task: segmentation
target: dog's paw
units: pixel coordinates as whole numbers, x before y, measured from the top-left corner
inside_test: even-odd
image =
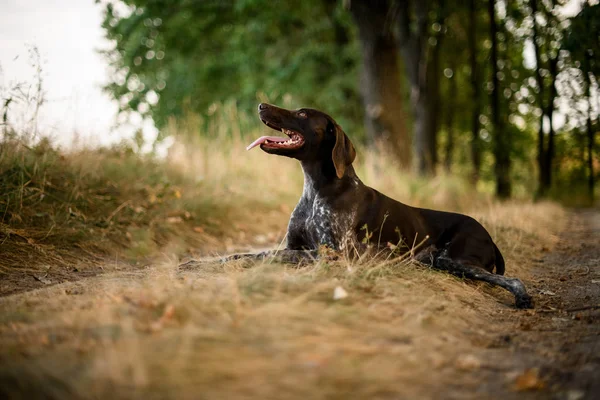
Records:
[[[533,299],[530,295],[526,294],[515,298],[515,304],[517,308],[522,309],[533,309],[534,307],[534,303]]]

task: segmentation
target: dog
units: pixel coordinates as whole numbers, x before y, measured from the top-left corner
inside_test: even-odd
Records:
[[[263,123],[274,130],[284,133],[288,137],[262,136],[248,146],[248,150],[258,146],[266,153],[293,158],[300,161],[304,174],[304,186],[302,195],[290,218],[287,231],[287,248],[274,252],[231,255],[224,260],[275,257],[284,262],[300,262],[308,258],[316,258],[322,246],[338,251],[364,248],[364,243],[377,238],[377,246],[392,244],[398,253],[414,252],[415,259],[432,267],[460,277],[487,282],[504,288],[514,295],[516,308],[533,308],[533,301],[520,279],[504,277],[505,263],[501,253],[484,227],[473,218],[460,214],[412,207],[394,200],[363,184],[356,174],[352,165],[356,156],[356,149],[346,134],[333,118],[318,110],[306,108],[289,110],[263,103],[258,106],[259,117]],[[418,248],[410,245],[421,244]]]

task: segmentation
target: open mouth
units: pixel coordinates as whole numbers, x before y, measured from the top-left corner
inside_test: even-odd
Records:
[[[249,150],[259,145],[263,148],[276,149],[299,149],[304,143],[304,138],[300,133],[290,130],[278,127],[262,119],[263,123],[273,129],[284,133],[289,137],[287,138],[275,136],[262,136],[250,144],[246,149]]]

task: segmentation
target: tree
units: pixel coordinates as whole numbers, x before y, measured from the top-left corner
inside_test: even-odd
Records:
[[[358,35],[361,46],[362,64],[362,72],[360,84],[364,107],[364,122],[366,134],[371,143],[381,142],[392,147],[401,165],[410,166],[411,162],[411,140],[406,125],[402,104],[400,74],[395,39],[388,23],[389,4],[387,0],[368,1],[364,0],[356,0],[351,3],[350,10],[358,27]]]
[[[119,102],[122,111],[152,117],[159,128],[189,112],[202,115],[206,124],[215,122],[211,113],[224,102],[240,113],[231,117],[241,121],[242,129],[256,128],[255,107],[258,101],[269,101],[289,107],[311,106],[329,112],[356,140],[364,130],[364,143],[381,142],[404,166],[413,165],[422,176],[435,173],[439,153],[444,152],[444,167],[456,174],[469,175],[473,183],[494,181],[498,197],[532,192],[531,183],[536,180],[540,195],[557,195],[559,187],[583,180],[593,194],[598,150],[595,138],[598,122],[596,99],[599,79],[598,6],[585,5],[579,15],[566,22],[558,11],[565,0],[422,0],[308,0],[301,2],[273,2],[265,0],[101,0],[106,6],[104,30],[115,47],[105,53],[115,72],[106,90]],[[559,105],[561,112],[568,109],[570,122],[563,127],[556,127],[553,120]],[[527,48],[532,42],[536,62],[526,63]],[[410,96],[410,109],[404,100]]]
[[[439,52],[441,35],[437,35],[430,46],[430,22],[428,14],[433,5],[424,0],[413,2],[408,0],[396,2],[398,40],[399,48],[402,55],[411,89],[411,100],[413,109],[414,129],[414,150],[417,172],[421,175],[433,174],[437,160],[437,136],[438,116],[436,112],[439,96]],[[443,23],[445,9],[439,3],[435,3],[438,19],[437,24],[441,26],[440,19]]]
[[[552,163],[554,156],[554,142],[555,136],[553,119],[554,111],[554,101],[557,95],[556,82],[558,73],[559,49],[559,43],[562,38],[558,17],[559,13],[556,9],[556,4],[554,0],[548,3],[537,0],[528,0],[532,19],[532,42],[534,50],[536,64],[535,69],[535,75],[537,86],[537,102],[540,112],[538,132],[537,158],[538,164],[538,196],[545,196],[552,185]],[[545,141],[544,121],[547,121],[548,129],[547,146]],[[543,24],[538,23],[541,19]]]
[[[292,94],[291,106],[311,106],[326,110],[337,118],[348,130],[361,131],[362,109],[357,88],[359,52],[354,37],[354,28],[350,17],[339,2],[332,5],[330,1],[314,0],[296,3],[280,2],[276,8],[267,0],[234,1],[230,0],[117,0],[106,3],[103,28],[115,47],[104,53],[114,69],[113,79],[105,89],[119,102],[122,113],[137,112],[152,118],[159,128],[164,127],[169,118],[181,118],[187,111],[208,116],[214,103],[232,101],[243,111],[254,112],[257,103],[267,97],[269,101],[281,103]],[[264,93],[260,100],[257,93]]]
[[[600,56],[600,4],[592,5],[585,3],[580,13],[571,19],[571,27],[565,39],[563,46],[570,54],[571,59],[575,61],[583,76],[583,81],[581,85],[584,89],[581,93],[585,93],[587,105],[585,125],[587,138],[588,195],[593,202],[595,185],[594,164],[595,134],[594,124],[592,113],[593,109],[592,102],[592,92],[594,85],[598,90],[600,79],[600,63],[598,60]]]
[[[468,46],[469,50],[470,82],[471,86],[472,96],[471,127],[471,149],[472,171],[472,181],[475,185],[479,179],[481,166],[481,142],[479,138],[479,134],[480,126],[479,122],[481,110],[480,95],[480,81],[478,64],[477,59],[478,49],[477,42],[478,38],[477,33],[477,5],[476,0],[469,0]]]
[[[511,196],[510,165],[511,167],[510,148],[502,117],[499,100],[500,92],[500,86],[498,64],[498,24],[496,18],[495,4],[497,0],[488,0],[488,11],[490,35],[491,44],[490,53],[492,94],[491,95],[491,111],[493,130],[493,139],[494,143],[493,150],[495,161],[496,191],[496,195],[501,198],[507,198]]]

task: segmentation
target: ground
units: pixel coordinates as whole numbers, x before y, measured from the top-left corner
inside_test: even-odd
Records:
[[[537,294],[537,305],[534,311],[520,314],[516,317],[500,318],[508,328],[501,336],[505,344],[500,346],[501,350],[492,350],[486,355],[499,370],[529,369],[532,375],[544,376],[545,390],[539,393],[539,398],[547,398],[549,394],[559,398],[573,399],[596,398],[600,395],[600,216],[597,211],[587,210],[572,213],[555,249],[537,260],[537,265],[532,271],[533,278],[529,285]],[[501,394],[503,388],[493,377],[489,376],[484,379],[491,384],[485,390]],[[510,398],[507,392],[502,398]],[[536,383],[532,378],[532,386]]]
[[[536,266],[532,268],[528,286],[536,295],[536,309],[521,313],[503,313],[495,317],[504,328],[494,334],[485,350],[481,349],[479,359],[484,361],[477,377],[474,392],[486,397],[511,398],[526,398],[523,392],[513,390],[519,388],[541,389],[528,391],[530,398],[587,399],[599,398],[600,392],[600,272],[600,212],[592,210],[571,212],[566,226],[559,236],[556,248],[535,260]],[[505,382],[515,379],[513,388]],[[515,371],[525,371],[515,378]],[[456,397],[464,398],[462,393]]]
[[[478,216],[497,240],[507,260],[507,275],[521,277],[536,300],[535,310],[516,310],[511,296],[501,290],[447,276],[407,261],[325,262],[302,268],[270,264],[250,265],[236,261],[225,265],[215,263],[184,271],[177,268],[179,260],[168,256],[137,268],[106,266],[107,273],[0,297],[0,398],[216,398],[273,399],[300,398],[389,398],[476,399],[495,398],[592,400],[600,395],[600,213],[597,209],[562,212],[556,206],[496,206]]]

